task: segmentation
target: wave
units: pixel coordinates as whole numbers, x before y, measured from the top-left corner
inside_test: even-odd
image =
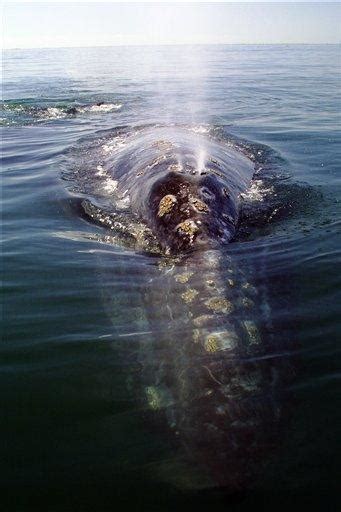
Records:
[[[1,111],[2,115],[0,121],[2,125],[15,125],[36,123],[61,119],[70,118],[81,115],[90,114],[107,114],[119,111],[123,107],[122,103],[116,102],[99,102],[86,104],[82,104],[74,102],[57,103],[53,102],[46,102],[46,104],[38,104],[34,101],[29,100],[15,101],[10,100],[2,103]]]

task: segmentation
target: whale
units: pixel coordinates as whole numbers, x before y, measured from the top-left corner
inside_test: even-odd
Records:
[[[238,221],[240,197],[250,184],[254,171],[254,164],[246,156],[218,141],[187,130],[175,128],[156,128],[143,130],[131,141],[126,149],[107,162],[106,168],[117,185],[116,195],[128,197],[134,214],[146,224],[155,236],[165,253],[176,254],[215,246],[228,243],[234,236]]]
[[[120,243],[152,256],[151,277],[139,295],[144,316],[139,354],[141,399],[149,421],[162,418],[162,436],[167,432],[174,442],[174,457],[178,463],[160,467],[157,473],[181,488],[222,488],[234,493],[251,488],[276,447],[281,419],[280,383],[283,370],[278,359],[267,356],[272,351],[263,320],[264,307],[261,294],[234,256],[230,249],[238,232],[243,194],[250,188],[255,172],[255,163],[244,152],[216,137],[175,126],[138,129],[123,145],[106,151],[101,161],[100,172],[110,179],[111,208],[104,209],[86,200],[82,204],[87,216],[109,230],[115,243]]]

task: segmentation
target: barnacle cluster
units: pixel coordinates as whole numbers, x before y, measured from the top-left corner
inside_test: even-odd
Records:
[[[191,303],[199,293],[197,290],[193,289],[188,289],[187,291],[182,293],[181,296],[182,299],[187,303]]]
[[[194,235],[199,229],[193,220],[185,220],[177,226],[177,230],[182,234],[186,235],[192,238]]]
[[[205,348],[207,352],[214,352],[218,351],[220,347],[218,337],[212,334],[208,336],[207,337],[205,341]]]
[[[205,305],[211,310],[215,312],[231,313],[233,310],[233,304],[226,299],[221,297],[212,297],[205,302]]]
[[[148,404],[151,409],[156,410],[160,409],[162,405],[160,393],[158,391],[156,387],[152,386],[148,387],[147,387],[145,391],[147,396],[147,400]]]
[[[206,203],[205,203],[198,198],[196,197],[190,196],[189,199],[190,199],[190,203],[194,206],[195,209],[201,213],[208,213],[209,209]]]
[[[188,282],[190,278],[193,274],[193,272],[184,272],[186,273],[179,274],[175,276],[175,280],[180,283],[184,283],[183,284]]]
[[[211,333],[207,336],[204,344],[206,351],[211,352],[215,352],[219,350],[230,350],[238,343],[238,339],[237,335],[234,330],[224,330],[217,332]]]
[[[178,201],[174,195],[168,194],[161,199],[159,204],[158,215],[159,217],[163,217],[166,214],[170,213],[173,208],[174,204]]]
[[[250,344],[259,344],[261,340],[259,331],[256,325],[253,321],[249,320],[246,320],[242,322],[243,324],[249,339]]]

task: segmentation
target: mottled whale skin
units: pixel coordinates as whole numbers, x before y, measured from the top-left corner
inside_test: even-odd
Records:
[[[225,144],[197,133],[175,128],[156,128],[145,130],[137,136],[124,153],[116,158],[111,167],[112,178],[117,181],[119,194],[128,194],[133,212],[148,225],[165,251],[172,254],[195,249],[201,249],[227,243],[233,238],[238,220],[240,194],[248,188],[254,172],[253,163],[243,155]]]
[[[222,487],[232,492],[251,487],[272,445],[280,414],[280,407],[276,395],[281,372],[271,358],[265,357],[268,347],[258,324],[260,303],[257,291],[226,251],[237,230],[241,196],[249,188],[254,172],[254,162],[225,143],[206,135],[175,127],[155,127],[138,132],[122,150],[108,156],[105,166],[116,184],[115,195],[121,199],[128,198],[131,211],[154,234],[163,255],[146,289],[141,292],[147,326],[142,329],[150,333],[148,342],[144,339],[140,353],[145,399],[151,414],[163,415],[177,445],[178,465],[160,469],[160,473],[167,473],[166,478],[183,487],[202,488]]]

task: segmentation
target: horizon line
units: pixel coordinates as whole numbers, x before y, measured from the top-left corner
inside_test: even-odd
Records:
[[[341,45],[341,41],[338,42],[290,42],[262,43],[258,42],[240,43],[226,43],[228,42],[220,43],[174,43],[126,43],[87,45],[48,46],[16,47],[2,47],[1,51],[14,50],[57,49],[89,48],[102,48],[125,47],[143,47],[148,46],[148,47],[171,46],[251,46],[249,45],[258,46],[310,46],[330,45],[335,46]]]

